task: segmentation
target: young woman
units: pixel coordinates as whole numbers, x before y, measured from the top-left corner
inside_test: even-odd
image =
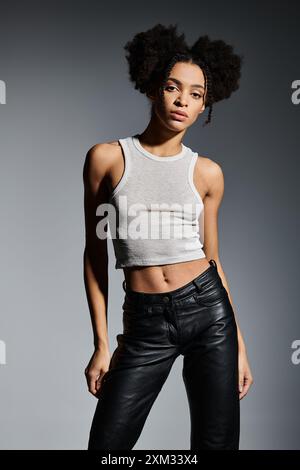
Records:
[[[86,240],[84,255],[84,278],[93,328],[95,350],[85,370],[89,391],[98,398],[89,436],[88,449],[132,449],[139,438],[148,415],[177,357],[183,355],[183,377],[189,405],[191,422],[190,449],[238,449],[240,432],[240,399],[245,396],[253,382],[242,334],[236,320],[227,281],[219,258],[217,217],[224,190],[224,180],[221,166],[210,158],[200,156],[182,143],[186,131],[209,106],[209,114],[205,124],[210,122],[213,103],[229,97],[239,86],[242,57],[235,54],[232,47],[221,40],[211,41],[208,36],[201,36],[191,48],[186,45],[184,35],[177,35],[177,25],[168,27],[159,24],[147,31],[137,34],[126,46],[131,79],[139,90],[147,96],[151,104],[151,119],[143,132],[114,142],[95,144],[87,153],[84,169]],[[123,333],[117,335],[118,346],[110,357],[107,326],[108,274],[107,225],[112,237],[116,259],[115,268],[124,270]]]

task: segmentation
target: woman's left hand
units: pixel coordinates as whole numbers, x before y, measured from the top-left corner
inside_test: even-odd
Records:
[[[241,400],[248,392],[250,387],[253,383],[253,377],[250,368],[249,364],[245,347],[243,347],[239,349],[238,359],[239,377],[239,399]]]

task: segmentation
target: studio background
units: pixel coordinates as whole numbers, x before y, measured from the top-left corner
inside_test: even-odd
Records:
[[[225,179],[225,191],[219,217],[220,258],[228,281],[239,323],[245,340],[254,383],[246,397],[241,400],[241,428],[240,449],[300,449],[299,361],[300,329],[298,292],[299,238],[299,147],[300,97],[292,87],[293,82],[300,79],[299,39],[300,3],[295,1],[228,1],[142,2],[59,1],[1,2],[0,55],[0,73],[2,100],[0,106],[1,204],[0,387],[0,448],[5,449],[86,449],[89,429],[97,400],[88,392],[84,371],[93,351],[92,330],[83,282],[84,219],[82,169],[86,153],[92,145],[143,132],[150,114],[147,100],[130,83],[123,45],[136,34],[159,22],[166,25],[178,23],[178,31],[185,32],[188,43],[193,43],[199,35],[208,34],[211,39],[223,39],[245,56],[240,87],[230,98],[214,105],[211,124],[202,128],[208,109],[186,133],[184,143],[200,154],[211,158],[222,166]],[[181,374],[182,355],[176,361],[151,411],[135,449],[189,449],[190,418],[187,399]],[[115,259],[109,240],[110,272],[108,318],[111,355],[117,345],[115,336],[122,330],[123,272],[114,270]]]

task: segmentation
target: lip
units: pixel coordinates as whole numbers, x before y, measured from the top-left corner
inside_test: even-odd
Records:
[[[172,111],[171,114],[172,115],[177,119],[182,120],[187,119],[187,117],[188,117],[186,113],[177,111]]]

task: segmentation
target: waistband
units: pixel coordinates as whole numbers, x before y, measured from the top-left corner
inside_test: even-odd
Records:
[[[136,291],[130,289],[126,285],[126,281],[124,280],[122,285],[124,290],[126,294],[127,299],[129,299],[138,305],[141,305],[155,303],[163,303],[171,301],[179,300],[185,297],[191,293],[196,290],[200,291],[208,282],[216,276],[218,276],[217,265],[216,261],[214,259],[210,259],[209,262],[210,266],[198,276],[184,285],[174,290],[165,292],[157,293],[148,293]]]

